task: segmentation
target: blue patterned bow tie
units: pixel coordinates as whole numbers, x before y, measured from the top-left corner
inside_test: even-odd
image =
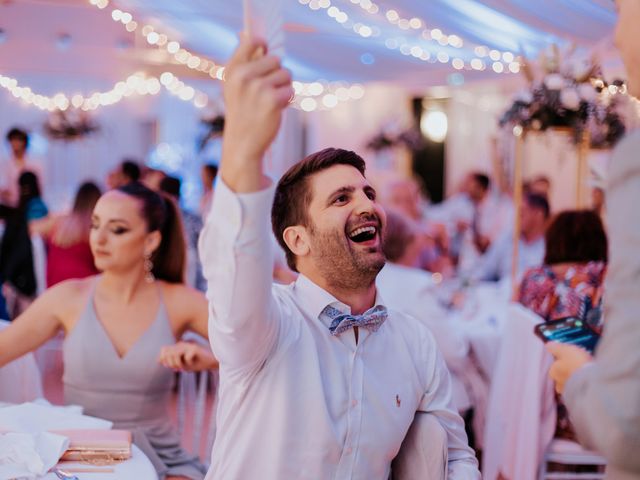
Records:
[[[332,322],[329,328],[331,334],[336,336],[353,327],[361,327],[366,328],[373,332],[377,331],[381,324],[386,320],[388,315],[386,307],[378,305],[359,315],[353,315],[344,313],[331,306],[327,306],[322,312],[330,318]]]

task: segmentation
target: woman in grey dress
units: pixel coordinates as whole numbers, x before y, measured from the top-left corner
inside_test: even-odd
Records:
[[[201,293],[183,285],[185,247],[180,218],[172,201],[139,184],[131,184],[105,193],[96,205],[92,219],[90,242],[96,266],[103,273],[86,279],[65,281],[49,289],[7,328],[0,333],[0,366],[38,347],[62,329],[66,337],[63,349],[65,402],[82,405],[86,413],[113,421],[115,427],[131,430],[136,443],[152,461],[160,477],[168,480],[204,478],[205,469],[194,456],[189,456],[180,446],[179,439],[170,422],[168,412],[173,376],[172,371],[159,363],[161,355],[163,365],[197,370],[216,367],[217,363],[211,352],[203,348],[179,344],[163,351],[163,345],[174,344],[188,329],[207,337],[207,302]]]

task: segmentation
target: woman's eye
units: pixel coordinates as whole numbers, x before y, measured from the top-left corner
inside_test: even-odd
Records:
[[[113,228],[112,231],[115,234],[120,235],[127,232],[129,230],[123,227],[115,227],[117,228]]]

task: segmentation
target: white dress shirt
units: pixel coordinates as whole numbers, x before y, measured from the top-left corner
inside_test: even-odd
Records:
[[[375,279],[378,292],[385,300],[385,305],[415,318],[425,325],[433,335],[451,373],[453,402],[458,411],[464,411],[472,406],[469,396],[458,373],[465,369],[468,364],[469,343],[464,333],[464,329],[459,320],[453,318],[439,303],[433,292],[435,285],[429,272],[416,268],[412,268],[388,262]]]
[[[448,434],[449,479],[479,479],[476,460],[467,443],[462,421],[451,404],[449,375],[429,330],[411,318],[394,311],[375,333],[361,328],[357,345],[352,330],[335,337],[327,330],[331,320],[320,314],[328,304],[346,312],[350,309],[302,275],[291,286],[273,285],[271,279],[273,264],[269,220],[274,188],[249,194],[235,195],[221,181],[199,244],[205,276],[209,282],[208,296],[210,303],[209,333],[212,347],[220,363],[218,431],[207,479],[338,479],[387,480],[390,466],[417,411],[431,412],[436,416]]]

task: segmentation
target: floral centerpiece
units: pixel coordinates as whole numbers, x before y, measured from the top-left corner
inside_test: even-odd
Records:
[[[499,122],[502,127],[508,125],[521,130],[524,135],[529,131],[544,131],[550,128],[565,127],[571,130],[574,141],[578,143],[586,130],[589,134],[592,148],[602,148],[611,147],[622,137],[625,131],[624,121],[619,108],[626,89],[622,82],[616,81],[610,86],[602,78],[602,72],[599,64],[595,58],[578,55],[572,50],[563,55],[556,46],[548,51],[543,52],[537,63],[527,63],[523,65],[522,71],[528,81],[528,88],[517,94],[511,107],[504,113]]]
[[[70,110],[56,110],[51,113],[44,125],[45,132],[50,138],[68,141],[78,140],[95,132],[99,129],[98,125],[92,120],[86,112],[78,109]]]

